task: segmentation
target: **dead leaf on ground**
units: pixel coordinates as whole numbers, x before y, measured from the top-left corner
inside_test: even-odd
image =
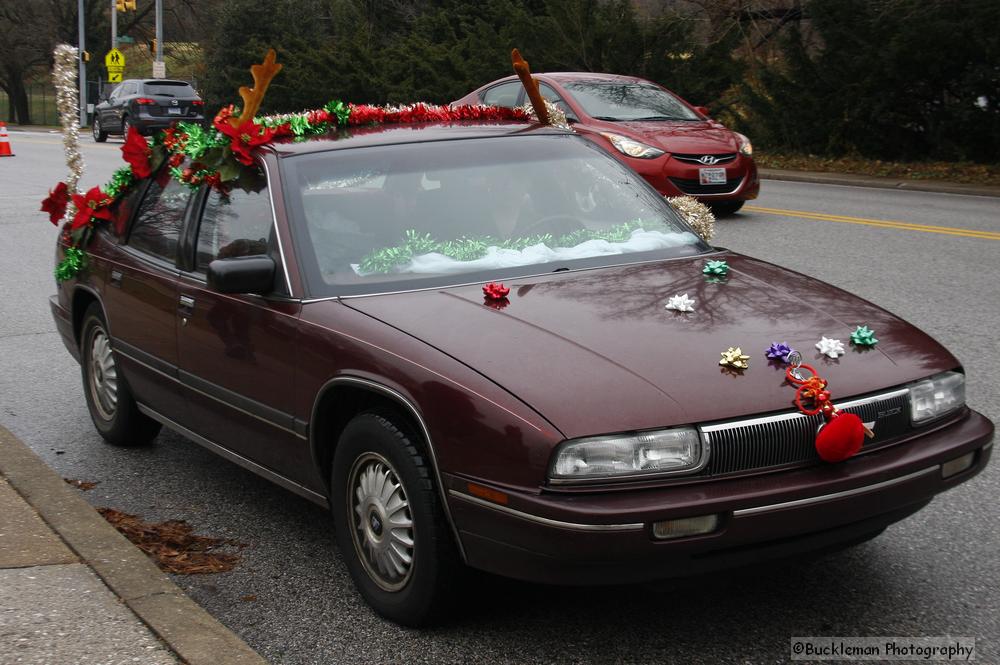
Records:
[[[257,600],[257,596],[254,594],[248,594],[250,595],[245,595],[241,597],[241,601],[246,602],[253,602]]]
[[[239,553],[214,551],[219,547],[244,548],[244,544],[232,540],[193,535],[193,528],[183,520],[170,520],[159,523],[144,522],[140,517],[109,508],[98,508],[98,512],[122,534],[154,560],[160,569],[168,573],[189,575],[227,572],[233,569],[240,559]]]
[[[76,479],[64,478],[65,482],[83,491],[87,491],[92,489],[96,487],[99,483],[94,481],[85,481]]]

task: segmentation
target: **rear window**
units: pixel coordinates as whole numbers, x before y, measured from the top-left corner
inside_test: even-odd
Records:
[[[166,96],[184,98],[195,97],[197,94],[190,84],[183,82],[176,82],[162,81],[160,82],[143,84],[144,88],[145,94]]]

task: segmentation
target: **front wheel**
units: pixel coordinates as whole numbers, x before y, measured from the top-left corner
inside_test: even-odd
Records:
[[[455,579],[462,567],[442,511],[428,462],[417,446],[422,444],[416,434],[409,433],[402,420],[377,413],[369,412],[358,415],[348,423],[339,439],[333,461],[331,479],[331,503],[339,548],[355,584],[366,601],[381,615],[400,624],[411,626],[425,625],[435,619],[452,599]]]
[[[92,129],[94,141],[101,143],[106,141],[108,136],[107,132],[103,128],[101,124],[99,115],[95,115]]]
[[[731,215],[740,210],[746,201],[739,200],[737,201],[721,201],[707,203],[716,217],[723,217]]]
[[[138,446],[150,443],[160,431],[160,424],[140,412],[126,382],[119,372],[113,352],[108,328],[101,309],[96,303],[92,303],[85,312],[81,334],[81,366],[85,397],[92,420],[97,430],[106,441],[116,446]]]

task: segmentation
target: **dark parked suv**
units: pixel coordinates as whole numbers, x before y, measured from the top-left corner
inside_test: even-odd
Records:
[[[104,142],[109,134],[124,135],[131,124],[143,135],[148,135],[156,130],[168,127],[177,120],[203,122],[204,103],[190,84],[183,81],[156,79],[143,80],[129,79],[119,84],[107,99],[96,105],[92,130],[95,142]]]

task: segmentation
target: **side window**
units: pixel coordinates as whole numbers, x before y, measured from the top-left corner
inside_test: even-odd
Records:
[[[575,115],[566,103],[552,87],[545,83],[539,83],[539,89],[543,97],[561,110],[573,119],[575,119]]]
[[[513,81],[498,85],[486,91],[483,95],[483,104],[507,107],[515,107],[522,88],[520,81]]]
[[[257,170],[250,176],[241,177],[239,186],[225,195],[212,188],[208,194],[198,232],[195,267],[195,271],[205,275],[212,260],[244,256],[265,255],[271,256],[277,267],[276,276],[283,274],[280,254],[274,232],[274,222],[265,175]],[[283,280],[276,279],[276,291],[281,294],[286,292]]]
[[[141,204],[135,222],[128,239],[129,246],[140,251],[165,260],[173,264],[176,259],[178,240],[186,208],[191,197],[189,188],[172,178],[167,169],[162,169],[148,187],[146,195]]]

